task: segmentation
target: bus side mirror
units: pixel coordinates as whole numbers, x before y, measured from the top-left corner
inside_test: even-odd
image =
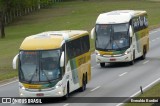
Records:
[[[60,60],[60,67],[64,67],[64,52],[63,50]]]
[[[91,39],[94,39],[95,35],[95,26],[91,31]]]
[[[133,35],[133,30],[131,26],[129,28],[129,32],[131,38]]]
[[[20,54],[17,54],[13,59],[12,65],[13,69],[17,69],[17,63],[18,55]]]

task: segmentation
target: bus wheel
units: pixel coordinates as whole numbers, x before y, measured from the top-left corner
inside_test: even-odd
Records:
[[[133,54],[132,61],[128,62],[131,64],[129,65],[134,65],[135,61],[135,52],[133,52]]]
[[[69,83],[68,81],[67,88],[67,92],[65,96],[63,97],[64,99],[65,100],[69,98]]]
[[[141,56],[141,60],[144,60],[146,57],[146,47],[144,47],[143,50],[143,55]]]
[[[105,63],[100,63],[101,68],[102,67],[105,67]]]
[[[85,77],[86,81],[86,85],[88,82],[88,75],[87,77],[88,74],[86,72],[86,79]]]
[[[86,90],[86,78],[83,74],[82,85],[82,87],[80,87],[80,92],[82,92]]]

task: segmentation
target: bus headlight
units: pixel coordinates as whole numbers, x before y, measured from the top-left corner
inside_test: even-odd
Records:
[[[25,90],[25,87],[21,84],[19,84],[19,88],[23,90]]]
[[[56,89],[60,87],[62,87],[62,82],[59,82],[55,87]]]
[[[124,54],[126,55],[130,53],[132,51],[128,50],[130,51],[126,51]]]
[[[96,50],[95,51],[96,55],[99,55],[100,57],[100,53]]]

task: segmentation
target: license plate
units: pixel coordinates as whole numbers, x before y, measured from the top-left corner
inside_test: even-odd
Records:
[[[116,59],[110,59],[110,61],[116,61]]]
[[[42,93],[37,93],[36,95],[37,97],[41,97],[45,95]]]

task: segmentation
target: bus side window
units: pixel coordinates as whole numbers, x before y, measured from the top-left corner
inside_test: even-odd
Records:
[[[83,36],[82,41],[82,47],[83,53],[84,53],[88,52],[90,48],[89,37],[90,36]]]
[[[73,57],[79,56],[89,51],[90,47],[89,39],[89,35],[85,36],[84,36],[77,39],[72,40],[72,41],[67,42],[67,54],[70,59],[75,58]]]
[[[71,42],[68,42],[66,43],[67,55],[70,60],[70,52],[69,54],[70,50],[70,47],[69,43]]]
[[[67,48],[66,46],[68,58],[70,59],[74,58],[75,54],[73,53],[75,52],[74,49],[74,45],[73,41],[70,41],[66,43]]]

